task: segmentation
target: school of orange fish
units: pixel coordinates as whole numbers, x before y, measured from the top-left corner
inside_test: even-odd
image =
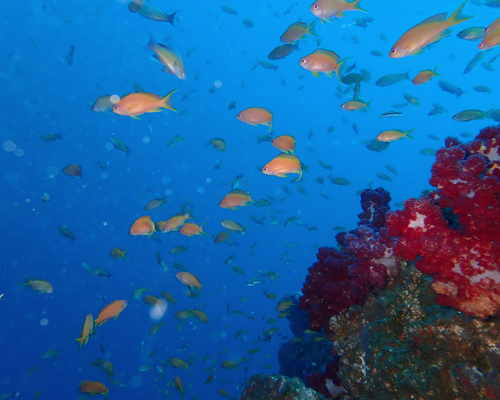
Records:
[[[351,92],[353,97],[341,105],[341,109],[350,112],[369,112],[371,102],[363,100],[361,87],[370,83],[370,73],[364,69],[357,73],[354,60],[340,57],[333,50],[318,48],[313,52],[300,58],[299,65],[317,78],[323,74],[339,82],[338,97]],[[264,107],[254,106],[242,110],[235,115],[236,120],[254,126],[262,125],[269,128],[270,133],[258,137],[259,142],[267,142],[281,152],[259,169],[263,174],[283,178],[295,173],[296,190],[306,194],[300,183],[309,170],[295,153],[296,141],[294,136],[287,134],[272,137],[273,113]],[[298,43],[308,37],[320,41],[315,28],[318,20],[325,25],[344,17],[346,12],[370,13],[359,5],[361,0],[349,2],[341,0],[317,0],[309,8],[315,18],[311,23],[296,22],[286,28],[280,39],[283,44],[271,51],[267,60],[258,63],[261,67],[273,70],[278,68],[269,61],[282,59],[299,50]],[[431,46],[442,46],[437,42],[451,35],[451,27],[474,18],[463,13],[467,0],[448,17],[446,12],[436,14],[409,28],[395,43],[387,54],[391,59],[418,55]],[[108,113],[139,119],[141,115],[169,110],[177,112],[173,101],[176,88],[164,96],[146,92],[137,84],[135,92],[123,96],[113,95],[100,95],[92,106],[92,111]],[[199,225],[193,222],[192,204],[185,204],[180,211],[163,220],[153,221],[148,214],[130,222],[129,235],[161,240],[161,234],[177,232],[188,237],[208,235],[203,229],[206,222]],[[500,44],[500,17],[486,27],[468,27],[457,35],[460,39],[479,42],[477,56],[466,66],[469,71],[478,67],[480,62],[485,69],[491,68],[496,56],[488,62],[483,60],[489,50]],[[161,44],[150,34],[146,49],[153,53],[150,58],[162,65],[162,71],[183,80],[189,79],[182,56],[174,47]],[[91,314],[81,316],[83,325],[80,336],[76,339],[80,352],[101,325],[127,311],[128,300],[116,299],[101,309],[96,318]],[[275,201],[272,197],[255,201],[249,192],[240,189],[242,175],[237,175],[231,185],[232,189],[220,200],[218,207],[234,211],[243,206],[268,206]],[[144,294],[150,289],[141,287],[132,294],[131,299],[142,300],[151,307],[151,313],[158,322],[149,330],[152,336],[165,324],[166,305],[179,303],[165,290],[160,297]],[[151,20],[175,24],[177,12],[169,15],[142,0],[134,0],[128,4],[129,11]],[[189,287],[188,297],[200,298],[203,285],[194,273],[187,271],[182,264],[173,262],[173,266],[180,270],[175,276],[181,284]],[[244,235],[246,227],[231,219],[221,220],[222,231],[213,235],[213,242],[235,245],[232,234]],[[463,122],[481,119],[500,120],[500,114],[495,110],[485,111],[470,108],[454,115],[453,120]],[[387,143],[413,137],[408,134],[413,130],[389,129],[374,136],[379,142]],[[86,394],[109,395],[110,389],[102,382],[87,380],[80,383],[79,392]],[[218,365],[224,369],[233,369],[249,359],[244,358],[233,361],[217,358],[208,370],[211,374],[205,379],[206,384],[213,382]],[[205,311],[189,308],[175,313],[174,318],[183,321],[192,318],[208,325],[210,321]],[[55,290],[47,280],[26,278],[25,285],[40,294],[52,294]],[[439,75],[437,67],[419,71],[412,80],[413,85],[425,85]],[[409,78],[408,73],[383,75],[375,84],[379,87],[391,86]],[[188,370],[194,359],[185,360],[173,357],[163,363],[179,369]],[[460,97],[464,91],[446,80],[440,80],[438,86],[444,91]],[[98,359],[94,364],[107,373],[112,384],[122,384],[113,380],[113,363]],[[83,168],[77,164],[70,164],[62,170],[66,175],[81,179]],[[162,208],[166,202],[163,197],[146,203],[144,212]],[[181,400],[186,392],[180,377],[171,376],[171,384],[178,390]],[[220,151],[227,151],[225,139],[214,138],[207,144]],[[286,311],[293,303],[284,301],[275,306],[279,318],[287,317]],[[90,275],[109,276],[107,271],[82,263]],[[131,151],[124,142],[115,137],[111,140],[116,148],[128,155]],[[112,258],[127,259],[126,251],[116,247],[109,251]],[[346,178],[329,176],[331,183],[347,187],[350,183]],[[59,226],[59,233],[73,241],[76,237],[66,226]],[[405,93],[406,104],[419,106],[419,99]],[[396,111],[386,111],[380,118],[396,118],[403,113]],[[354,23],[366,26],[372,22],[370,17],[356,18]],[[237,16],[237,11],[227,5],[223,5],[220,11]],[[278,272],[271,271],[262,274],[272,281],[280,277]],[[40,137],[45,142],[59,140],[57,133]],[[187,247],[175,246],[169,254],[177,254],[187,251]],[[168,273],[168,266],[157,251],[157,262]],[[445,109],[437,103],[429,115],[443,113]],[[264,339],[270,339],[277,331],[276,327],[263,333]],[[303,224],[299,217],[291,217],[284,224]],[[474,91],[490,94],[491,89],[485,86],[477,86]],[[280,223],[276,215],[277,211],[270,211],[271,224]],[[247,17],[242,23],[248,28],[254,28],[254,22]],[[327,170],[333,169],[328,163],[320,160],[320,165]],[[218,390],[221,396],[229,398],[229,394],[222,388]],[[391,181],[390,176],[378,174],[379,179]],[[253,217],[254,222],[263,225],[266,220]],[[169,143],[182,142],[183,138],[177,136]],[[265,291],[266,298],[276,298],[275,294]],[[246,283],[250,286],[261,283],[258,279]],[[397,175],[395,168],[388,164],[387,169]],[[234,272],[244,274],[240,267],[233,267]],[[296,3],[282,14],[292,13]],[[45,193],[41,200],[47,202],[51,198]],[[257,348],[248,350],[250,355],[259,352]],[[73,60],[74,46],[67,58]],[[324,178],[317,178],[315,182],[324,183]],[[371,55],[378,57],[383,55],[373,51]],[[235,109],[235,103],[230,103],[229,110]],[[162,394],[173,394],[165,389]],[[232,260],[230,256],[226,261],[229,265]],[[314,231],[316,227],[309,227],[308,231]]]

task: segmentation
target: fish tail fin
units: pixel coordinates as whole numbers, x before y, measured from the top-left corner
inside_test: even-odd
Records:
[[[465,21],[474,17],[476,16],[467,16],[462,13],[462,11],[463,7],[467,4],[468,0],[466,0],[447,20],[449,26],[452,26]]]
[[[186,219],[186,220],[189,219],[194,219],[197,217],[194,217],[192,213],[194,208],[194,207],[190,209],[187,213],[186,215],[185,213]]]
[[[209,235],[209,234],[203,231],[203,228],[204,224],[208,221],[203,222],[200,226],[200,233],[205,235]]]
[[[179,90],[175,89],[173,90],[161,99],[161,107],[168,109],[172,111],[177,112],[177,110],[173,107],[172,103],[171,98],[174,93],[178,91]]]
[[[147,49],[151,51],[155,52],[159,49],[158,48],[157,44],[152,34],[149,31],[149,40],[145,47]]]
[[[365,106],[368,110],[369,109],[371,108],[369,106],[372,101],[371,99],[370,101],[365,104]]]
[[[122,256],[125,260],[126,259],[129,263],[129,259],[125,256],[127,255],[125,255],[128,250],[127,248],[123,253]]]
[[[361,0],[356,0],[350,3],[349,3],[352,7],[353,10],[362,11],[362,12],[366,12],[368,11],[362,8],[361,8],[360,4]]]
[[[168,22],[173,26],[175,26],[174,21],[175,16],[179,11],[179,10],[169,15],[167,15],[167,19],[168,18],[166,22]]]
[[[245,235],[245,230],[246,232],[247,227],[242,227],[241,231],[242,235]]]
[[[84,344],[83,341],[84,343],[84,338],[77,338],[76,340],[78,343],[81,356],[83,356],[82,352],[81,351],[82,345]]]
[[[312,23],[307,26],[306,31],[310,34],[314,36],[319,37],[315,30],[315,24],[317,20],[316,18]]]
[[[204,284],[200,284],[199,288],[198,286],[199,293],[201,296],[201,289],[203,285],[204,287]]]
[[[154,234],[156,230],[156,226],[155,226],[154,222],[150,221],[152,222],[149,224],[151,232],[148,237],[149,238]]]
[[[410,71],[407,71],[404,76],[404,79],[411,80],[410,75],[409,76]]]
[[[495,109],[495,107],[494,107],[489,110],[483,113],[483,116],[484,118],[493,119],[491,116],[493,114],[491,114]]]
[[[269,132],[273,131],[272,130],[272,121],[271,121],[267,123],[265,123],[265,125],[269,126]]]
[[[22,284],[18,284],[21,286],[25,286],[30,284],[31,282],[31,281],[25,274],[24,277],[26,280],[26,282]]]
[[[410,139],[415,139],[414,137],[409,135],[409,133],[415,130],[417,128],[414,128],[410,130],[405,133],[405,136]]]
[[[437,71],[437,67],[440,65],[438,64],[437,64],[433,71],[433,75],[436,76],[442,76],[442,74],[438,74]]]
[[[345,62],[350,59],[348,58],[346,58],[338,62],[336,72],[337,78],[342,82],[341,76],[342,76],[346,65]]]
[[[306,172],[309,173],[308,168],[311,167],[304,164],[302,162],[300,163],[301,169],[302,170]]]

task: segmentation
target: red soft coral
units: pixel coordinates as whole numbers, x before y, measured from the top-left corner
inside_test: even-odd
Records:
[[[423,272],[433,276],[433,285],[439,304],[454,307],[470,315],[485,318],[499,313],[500,305],[500,181],[496,174],[500,157],[500,128],[487,128],[480,133],[474,141],[461,145],[457,140],[446,139],[447,148],[438,151],[432,170],[431,185],[439,188],[424,199],[410,199],[405,202],[405,210],[387,214],[387,227],[389,234],[399,238],[393,250],[399,256],[408,260],[415,260],[418,256],[415,266]]]

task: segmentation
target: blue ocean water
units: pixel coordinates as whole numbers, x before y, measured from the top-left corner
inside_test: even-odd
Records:
[[[453,33],[419,56],[391,60],[387,55],[393,44],[406,30],[433,14],[456,11],[461,2],[364,0],[361,4],[369,13],[351,12],[334,22],[315,26],[320,39],[309,37],[299,42],[300,49],[283,60],[273,61],[278,71],[253,66],[266,58],[288,26],[296,21],[313,22],[309,2],[300,1],[284,16],[293,1],[148,2],[169,14],[179,9],[174,26],[144,18],[127,10],[127,1],[100,1],[33,1],[0,3],[2,113],[0,118],[2,215],[1,272],[0,395],[17,392],[20,399],[31,399],[39,389],[41,399],[76,398],[81,380],[99,380],[110,387],[110,399],[181,398],[172,383],[176,375],[182,379],[186,399],[219,399],[219,388],[237,399],[247,378],[256,373],[279,373],[277,354],[282,336],[291,336],[286,319],[269,324],[269,318],[277,318],[277,300],[265,298],[264,290],[281,297],[300,291],[308,267],[314,262],[317,246],[335,246],[335,226],[354,229],[360,209],[358,191],[368,187],[385,187],[393,198],[392,206],[429,188],[430,169],[435,157],[420,154],[424,148],[439,149],[445,137],[473,133],[493,122],[489,119],[462,123],[450,118],[463,109],[491,110],[499,86],[496,74],[479,67],[466,75],[462,72],[477,52],[477,43],[458,39],[455,33],[470,26],[486,26],[497,17],[496,9],[469,2],[463,12],[476,17],[453,28]],[[337,86],[347,89],[336,77],[314,77],[297,62],[318,47],[331,50],[371,72],[371,82],[361,84],[362,98],[371,102],[369,112],[348,112],[339,108],[353,93],[337,97]],[[246,125],[235,119],[238,112],[251,106],[267,107],[273,114],[273,135],[291,134],[296,138],[296,154],[308,168],[300,182],[307,194],[297,192],[296,174],[281,178],[261,174],[260,168],[279,153],[269,142],[257,144],[256,136],[268,134],[268,127]],[[93,112],[90,108],[99,95],[133,93],[133,81],[148,91],[162,96],[177,88],[172,101],[179,113],[168,111],[142,115],[140,121],[110,113]],[[195,221],[210,235],[187,237],[175,233],[155,234],[161,241],[127,234],[135,219],[149,214],[154,222],[177,214],[186,197],[194,206]],[[161,72],[161,66],[149,59],[148,31],[161,43],[174,45],[185,60],[187,80]],[[76,340],[88,312],[96,317],[100,309],[117,298],[130,302],[118,319],[103,324],[79,353]],[[165,324],[154,336],[147,333],[157,321],[150,318],[150,306],[129,297],[138,287],[148,287],[156,297],[166,289],[179,301],[169,307],[162,319]],[[272,207],[241,207],[237,212],[217,207],[238,174],[244,175],[241,189],[249,191],[254,200],[274,197]],[[437,66],[440,76],[419,87],[406,80],[389,87],[377,87],[374,82],[385,74],[410,72],[412,79],[419,71]],[[386,129],[414,129],[413,138],[394,142],[383,152],[368,151],[365,144]],[[211,235],[222,232],[221,219],[232,219],[248,227],[244,236],[233,234],[237,247],[215,244]],[[172,261],[180,262],[204,284],[199,298],[187,298],[187,288],[176,279]],[[209,325],[191,319],[178,332],[173,314],[188,307],[202,309],[210,318]],[[21,285],[25,277],[49,280],[55,292],[41,296]],[[418,98],[421,106],[406,105],[398,118],[379,118],[380,114],[394,109],[406,92]],[[113,362],[117,384],[110,385],[107,375],[89,362],[99,358]],[[467,91],[458,99],[436,86],[439,79],[448,80]],[[158,365],[172,356],[191,361],[190,372]],[[142,208],[149,200],[165,196],[168,205],[146,213]],[[62,169],[73,162],[83,167],[81,180],[64,174]],[[109,270],[111,278],[88,275],[81,263]],[[228,150],[220,153],[205,144],[217,136],[226,140]],[[108,252],[116,246],[127,250],[129,261],[112,259]],[[112,146],[111,138],[118,137],[132,150],[128,157]],[[248,357],[236,370],[222,370],[220,363]],[[279,326],[280,332],[267,342],[262,340],[262,331]],[[58,233],[58,226],[66,226],[77,236],[73,242]],[[447,113],[428,117],[433,102],[443,105]],[[46,143],[39,138],[48,133],[62,134],[62,140]],[[326,175],[348,179],[351,186],[335,186]],[[374,19],[365,29],[355,25],[354,20],[368,16]],[[494,91],[492,96],[472,90],[476,85],[487,85]],[[170,256],[170,248],[187,245],[190,251]],[[167,273],[155,262],[158,251],[170,269]],[[49,350],[58,350],[58,362],[41,357]],[[272,281],[259,272],[278,271],[280,278]],[[170,147],[166,143],[177,135],[187,139]],[[254,277],[265,281],[261,285],[249,286],[245,283]],[[267,219],[264,225],[255,224],[248,215]],[[271,224],[270,210],[275,210],[280,224]],[[220,9],[225,4],[238,12],[234,16]],[[255,26],[247,29],[241,21],[249,17]],[[65,58],[75,45],[73,65]],[[391,176],[391,182],[377,178],[377,173]],[[304,223],[284,224],[291,216]],[[396,167],[397,176],[386,169],[386,163]],[[205,386],[204,380],[213,373],[215,381]],[[260,352],[249,356],[247,349],[260,347]],[[321,168],[319,161],[328,162],[334,169]],[[236,274],[231,267],[239,266],[246,275]],[[229,266],[223,262],[231,255],[236,256]],[[379,50],[384,57],[372,56],[371,50]],[[142,365],[152,366],[150,371],[139,372]],[[317,177],[325,177],[325,184],[314,182]],[[248,332],[235,339],[240,328]],[[109,163],[103,170],[97,162]],[[51,200],[41,201],[46,192]],[[227,108],[234,100],[236,109]]]

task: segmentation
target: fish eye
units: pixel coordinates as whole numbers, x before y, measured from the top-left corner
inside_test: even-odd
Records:
[[[116,104],[114,105],[113,106],[113,110],[118,110],[119,108],[120,107]]]
[[[237,118],[240,118],[241,116],[240,112],[238,115],[237,113]]]
[[[269,168],[265,167],[264,166],[263,171],[267,171],[268,169]]]
[[[302,63],[306,63],[306,58],[303,58],[303,60],[302,58],[300,62]]]
[[[319,8],[319,4],[317,2],[314,6],[314,9],[318,9]]]
[[[481,43],[478,45],[478,49],[480,49],[484,47],[484,45],[485,44]]]
[[[398,50],[394,48],[392,49],[391,49],[390,53],[393,54],[395,54],[397,51]]]

